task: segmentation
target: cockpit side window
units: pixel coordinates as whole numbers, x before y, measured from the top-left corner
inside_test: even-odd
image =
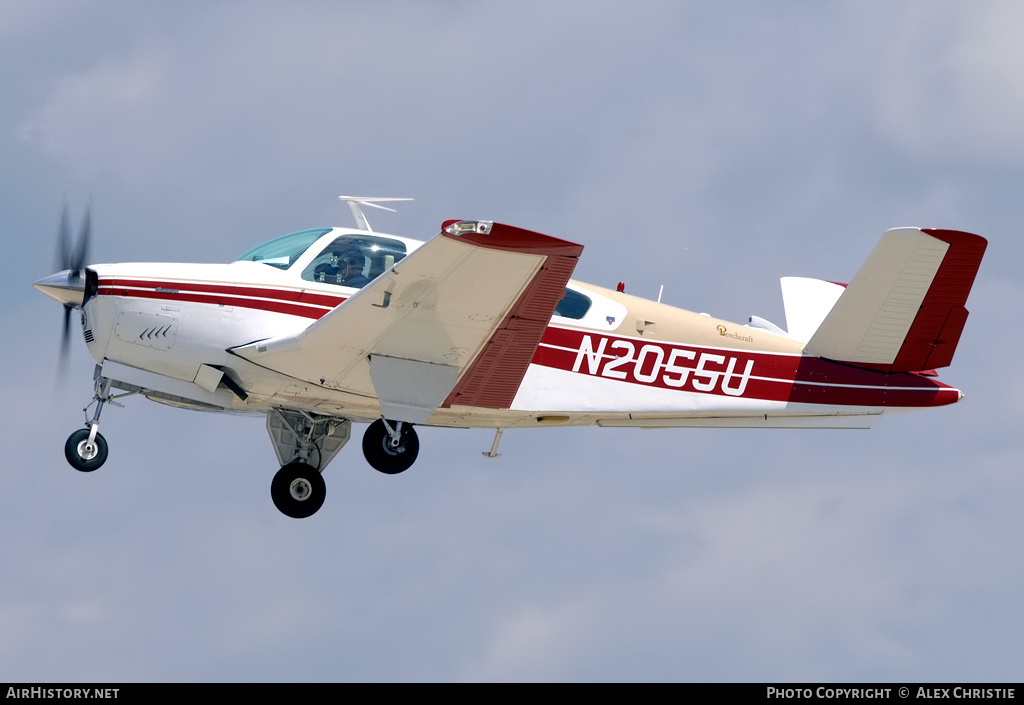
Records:
[[[389,238],[363,235],[345,235],[334,240],[304,269],[301,276],[304,280],[357,288],[363,287],[406,256],[407,250],[403,242]]]
[[[322,228],[299,231],[285,235],[255,247],[242,254],[237,261],[251,261],[269,265],[281,269],[287,269],[298,260],[309,247],[326,233],[330,232],[331,228]]]
[[[589,310],[592,304],[591,299],[583,294],[567,288],[562,299],[558,303],[554,312],[554,315],[578,320],[583,318]]]

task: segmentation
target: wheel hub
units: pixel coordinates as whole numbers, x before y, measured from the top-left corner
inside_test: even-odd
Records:
[[[382,417],[370,424],[363,435],[362,447],[364,455],[371,466],[382,473],[393,475],[402,472],[412,465],[418,453],[419,443],[413,424],[401,421],[389,422]]]
[[[296,478],[289,484],[289,492],[291,497],[297,501],[304,501],[312,495],[313,491],[311,483],[306,478]]]
[[[98,452],[98,445],[94,443],[89,443],[87,439],[80,442],[77,447],[78,454],[82,459],[87,461],[95,458]]]

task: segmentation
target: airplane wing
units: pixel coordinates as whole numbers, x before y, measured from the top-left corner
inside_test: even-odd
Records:
[[[422,424],[440,406],[461,405],[508,409],[583,249],[581,245],[499,223],[447,221],[442,232],[299,334],[260,341],[235,348],[231,352],[266,368],[325,387],[378,398],[386,418]]]
[[[806,350],[822,357],[890,372],[927,370],[949,365],[968,315],[965,304],[987,245],[986,239],[973,234],[948,230],[901,228],[888,231],[807,342]]]

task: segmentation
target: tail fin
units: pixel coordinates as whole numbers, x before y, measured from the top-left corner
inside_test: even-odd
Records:
[[[965,304],[987,245],[985,238],[964,232],[931,229],[901,228],[888,231],[805,345],[807,352],[831,359],[889,372],[916,371],[944,367],[950,364],[968,315]]]

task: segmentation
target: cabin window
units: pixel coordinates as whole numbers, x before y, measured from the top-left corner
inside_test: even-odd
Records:
[[[577,320],[582,319],[590,309],[592,303],[590,298],[578,292],[567,288],[564,293],[563,297],[558,303],[554,312],[554,315]]]
[[[406,256],[407,250],[404,243],[396,239],[364,235],[345,235],[334,240],[304,269],[301,276],[303,280],[357,288],[363,287]]]
[[[322,228],[301,231],[288,234],[262,244],[249,250],[239,257],[237,261],[251,261],[269,265],[281,269],[287,269],[298,260],[313,243],[332,229]]]

